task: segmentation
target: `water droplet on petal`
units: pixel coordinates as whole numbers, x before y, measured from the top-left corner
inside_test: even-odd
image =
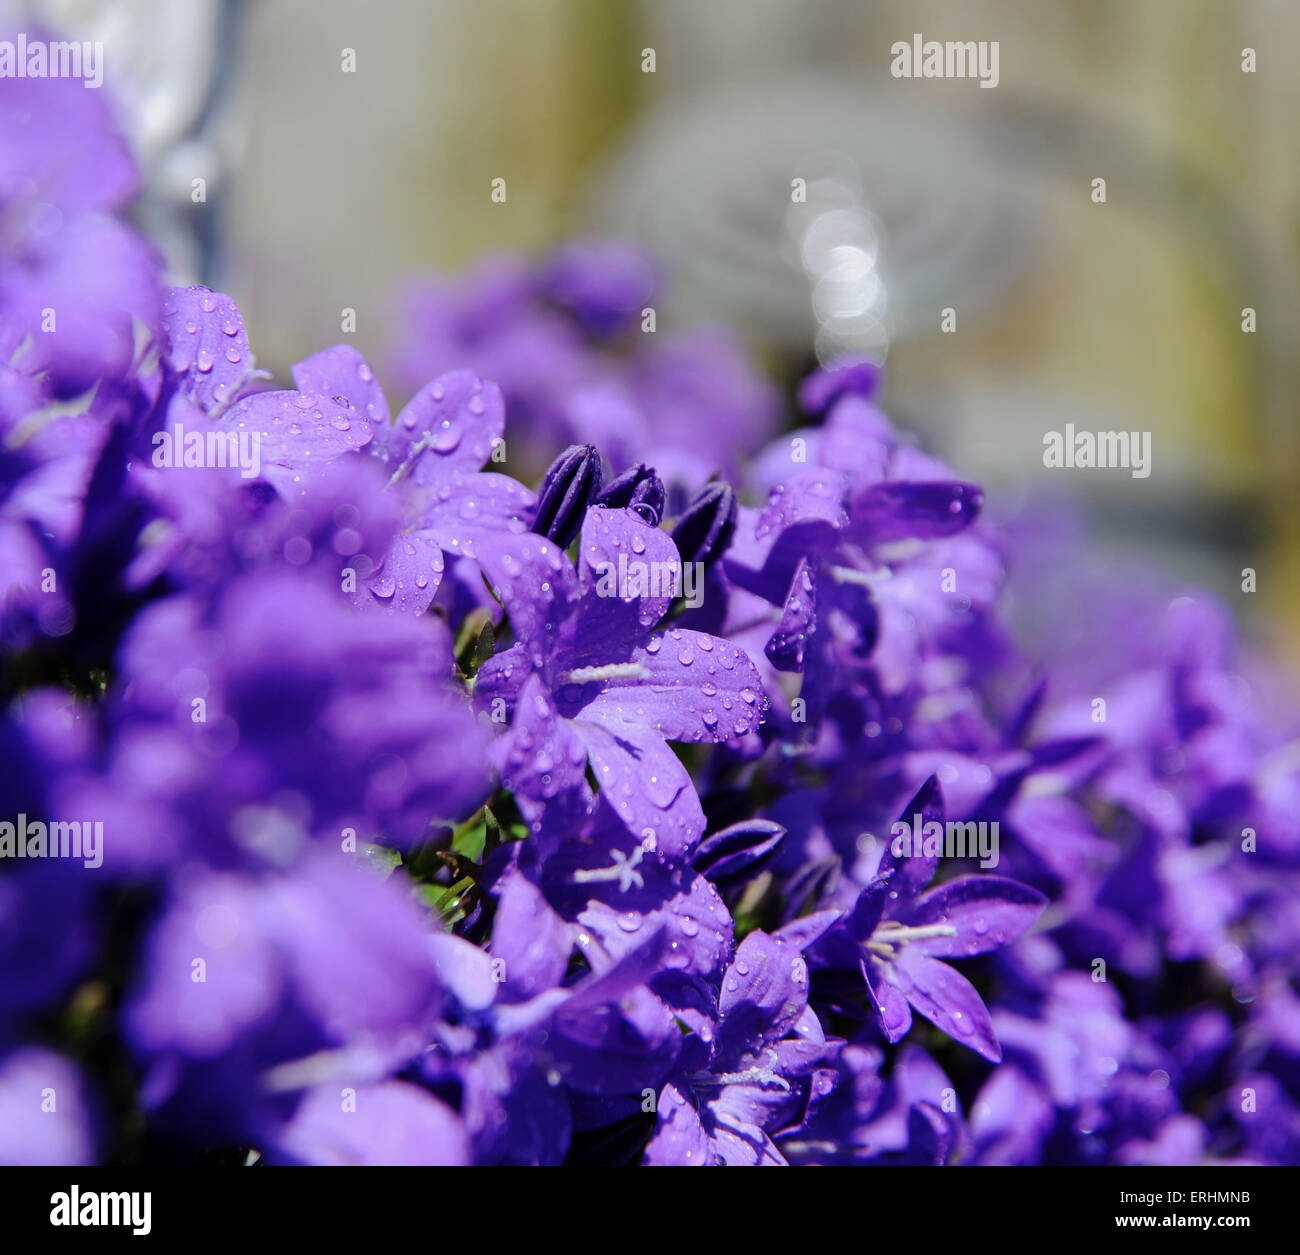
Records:
[[[447,453],[453,451],[460,444],[462,433],[459,425],[453,425],[450,420],[444,420],[439,430],[432,440],[432,448],[441,453]]]

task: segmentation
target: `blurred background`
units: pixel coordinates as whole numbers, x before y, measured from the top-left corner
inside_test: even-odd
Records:
[[[1171,571],[1215,588],[1295,661],[1300,657],[1300,427],[1297,422],[1300,228],[1300,5],[1292,0],[345,0],[36,0],[27,10],[62,31],[106,43],[112,88],[148,175],[138,217],[165,249],[176,280],[202,279],[237,296],[262,364],[283,375],[292,361],[339,339],[340,310],[357,310],[356,346],[379,362],[392,332],[395,288],[414,271],[457,269],[501,249],[539,253],[575,232],[628,236],[654,249],[668,281],[657,307],[660,329],[718,320],[739,331],[755,358],[787,388],[816,359],[850,348],[887,362],[886,409],[1007,509],[1041,495],[1082,494],[1098,543],[1119,555],[1151,555]],[[1152,432],[1154,474],[1142,482],[1119,470],[1078,476],[1042,467],[1042,434],[1073,421],[1079,429]],[[999,83],[890,77],[891,44],[919,33],[927,40],[999,41]],[[1258,569],[1259,593],[1241,593],[1243,566]],[[791,179],[807,180],[807,204],[791,204]],[[489,201],[492,179],[507,179],[506,204]],[[192,178],[207,179],[208,201],[191,203]],[[1242,333],[1242,308],[1256,309],[1257,332]],[[1106,204],[1091,200],[1093,178],[1107,180]],[[944,309],[956,312],[955,332],[940,331]],[[1242,72],[1245,48],[1256,52],[1256,72]]]

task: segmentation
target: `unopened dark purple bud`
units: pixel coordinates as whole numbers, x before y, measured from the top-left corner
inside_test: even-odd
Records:
[[[607,485],[596,500],[596,504],[612,508],[629,508],[633,510],[652,526],[658,527],[663,514],[666,497],[663,483],[655,470],[643,464],[637,464],[623,472]]]
[[[682,514],[672,531],[672,537],[678,548],[682,561],[709,564],[719,559],[729,546],[734,536],[738,514],[738,498],[730,485],[720,481],[708,484]]]
[[[603,474],[600,454],[594,446],[574,444],[567,449],[549,466],[541,485],[533,530],[566,548],[579,533],[588,507],[593,504],[601,489]]]
[[[703,838],[692,860],[693,867],[715,883],[734,883],[755,875],[771,862],[786,834],[785,827],[770,820],[754,818],[733,825]]]

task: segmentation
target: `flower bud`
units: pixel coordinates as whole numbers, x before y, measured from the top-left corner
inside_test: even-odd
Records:
[[[614,479],[597,497],[596,504],[610,508],[631,508],[650,525],[657,527],[662,517],[666,499],[664,486],[656,471],[644,464],[638,464],[629,468]]]
[[[574,444],[567,449],[549,466],[541,485],[533,530],[565,548],[578,536],[588,507],[593,503],[601,488],[603,473],[600,454],[594,446]]]
[[[717,884],[736,882],[754,876],[771,862],[786,834],[786,829],[781,825],[767,819],[753,818],[730,826],[703,838],[692,859],[694,869]]]
[[[672,531],[672,538],[676,544],[683,562],[698,562],[708,565],[720,558],[733,540],[738,516],[738,498],[730,485],[719,480],[707,485],[681,515]]]

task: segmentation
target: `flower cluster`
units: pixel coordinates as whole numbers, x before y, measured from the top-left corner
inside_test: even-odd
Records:
[[[781,432],[778,395],[719,334],[651,334],[654,268],[622,244],[581,241],[539,265],[496,260],[455,283],[413,287],[389,382],[411,396],[397,409],[360,352],[343,343],[297,363],[285,389],[259,371],[236,303],[207,287],[165,288],[153,248],[118,217],[136,176],[97,95],[55,82],[0,82],[0,580],[0,1162],[860,1164],[1294,1162],[1300,1158],[1300,752],[1295,723],[1235,659],[1232,626],[1208,598],[1182,594],[1151,612],[1114,587],[1100,592],[1096,617],[1033,654],[1013,638],[1002,609],[1014,538],[982,521],[983,495],[900,434],[877,405],[878,368],[845,360],[814,371],[797,390],[806,425]]]

